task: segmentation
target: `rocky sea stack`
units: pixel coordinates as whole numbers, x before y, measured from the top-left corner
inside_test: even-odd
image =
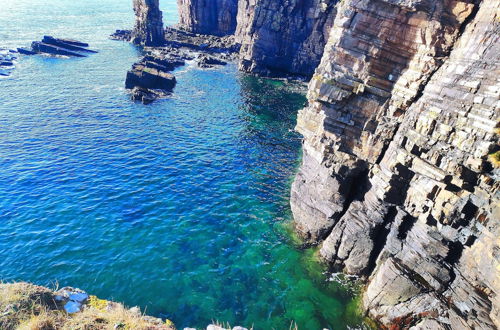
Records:
[[[162,13],[159,7],[159,0],[133,0],[133,5],[136,18],[135,25],[131,37],[132,42],[139,45],[150,46],[160,46],[164,44],[165,40],[163,26]]]

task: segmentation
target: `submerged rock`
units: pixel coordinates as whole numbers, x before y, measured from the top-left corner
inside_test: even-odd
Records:
[[[14,68],[15,67],[15,63],[14,61],[18,58],[14,55],[17,53],[15,50],[12,50],[0,48],[0,76],[9,76],[11,72]]]

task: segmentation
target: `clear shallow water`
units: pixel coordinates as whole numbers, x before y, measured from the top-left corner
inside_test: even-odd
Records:
[[[88,41],[100,53],[84,59],[59,59],[36,56],[22,58],[11,78],[0,80],[0,278],[4,280],[25,280],[45,285],[56,282],[82,288],[101,297],[140,306],[149,313],[171,319],[179,326],[204,326],[214,320],[263,329],[287,329],[293,320],[301,329],[342,328],[360,322],[352,295],[337,283],[324,281],[323,267],[314,261],[313,251],[301,251],[294,245],[286,227],[291,217],[288,204],[289,185],[298,164],[300,139],[293,129],[297,112],[306,99],[288,85],[238,74],[234,65],[214,70],[199,70],[189,65],[176,71],[178,82],[173,97],[148,106],[132,103],[123,88],[125,72],[140,55],[140,50],[128,44],[109,40],[107,36],[117,28],[130,27],[133,21],[131,1],[115,0],[78,2],[70,0],[3,0],[0,15],[0,47],[26,46],[46,34]],[[174,1],[162,1],[165,21],[171,25],[177,21]]]

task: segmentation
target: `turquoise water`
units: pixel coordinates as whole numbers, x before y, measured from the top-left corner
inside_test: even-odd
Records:
[[[296,87],[240,74],[233,65],[213,70],[200,70],[191,65],[176,70],[178,84],[172,97],[147,106],[131,102],[123,87],[126,70],[140,57],[141,51],[130,44],[108,40],[107,36],[116,29],[130,27],[133,21],[131,1],[115,0],[2,0],[0,15],[0,47],[26,46],[46,34],[88,41],[100,53],[84,59],[60,59],[37,56],[22,58],[11,78],[0,80],[0,278],[4,280],[24,280],[43,285],[59,284],[80,287],[100,297],[139,306],[148,313],[173,320],[179,326],[205,326],[213,320],[262,329],[287,329],[295,321],[300,329],[342,328],[360,323],[352,293],[337,283],[325,281],[322,266],[314,261],[313,251],[300,251],[286,229],[291,217],[288,204],[289,186],[299,161],[300,137],[292,131],[297,113],[306,100]],[[162,1],[165,20],[169,25],[177,22],[175,1]]]

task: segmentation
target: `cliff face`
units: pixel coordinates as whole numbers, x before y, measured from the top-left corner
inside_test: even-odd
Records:
[[[334,16],[336,0],[296,0],[290,1],[276,0],[178,0],[180,17],[180,27],[188,31],[205,34],[220,35],[235,34],[237,39],[242,45],[240,55],[240,67],[242,71],[274,76],[293,74],[310,77],[320,62]]]
[[[159,46],[163,45],[165,41],[164,34],[162,17],[162,13],[159,7],[159,0],[133,0],[133,6],[136,17],[134,28],[132,32],[131,41],[136,44],[147,46]]]
[[[311,76],[321,59],[335,13],[335,0],[295,0],[291,1],[279,0],[239,0],[238,25],[236,35],[242,45],[240,54],[241,58],[239,70],[267,75],[289,73],[307,76]]]
[[[238,6],[238,0],[178,0],[179,16],[179,27],[190,32],[215,35],[221,36],[234,34],[236,27],[236,21]]]
[[[321,243],[320,255],[336,269],[368,277],[369,284],[364,295],[364,305],[372,316],[384,324],[404,327],[414,325],[435,329],[451,325],[454,329],[499,327],[500,251],[498,238],[500,233],[499,171],[486,160],[498,147],[499,96],[500,26],[499,20],[500,2],[493,0],[474,1],[428,0],[346,0],[341,2],[322,61],[311,81],[308,96],[310,105],[299,113],[297,128],[304,136],[302,165],[292,187],[291,203],[298,232],[311,243]]]

